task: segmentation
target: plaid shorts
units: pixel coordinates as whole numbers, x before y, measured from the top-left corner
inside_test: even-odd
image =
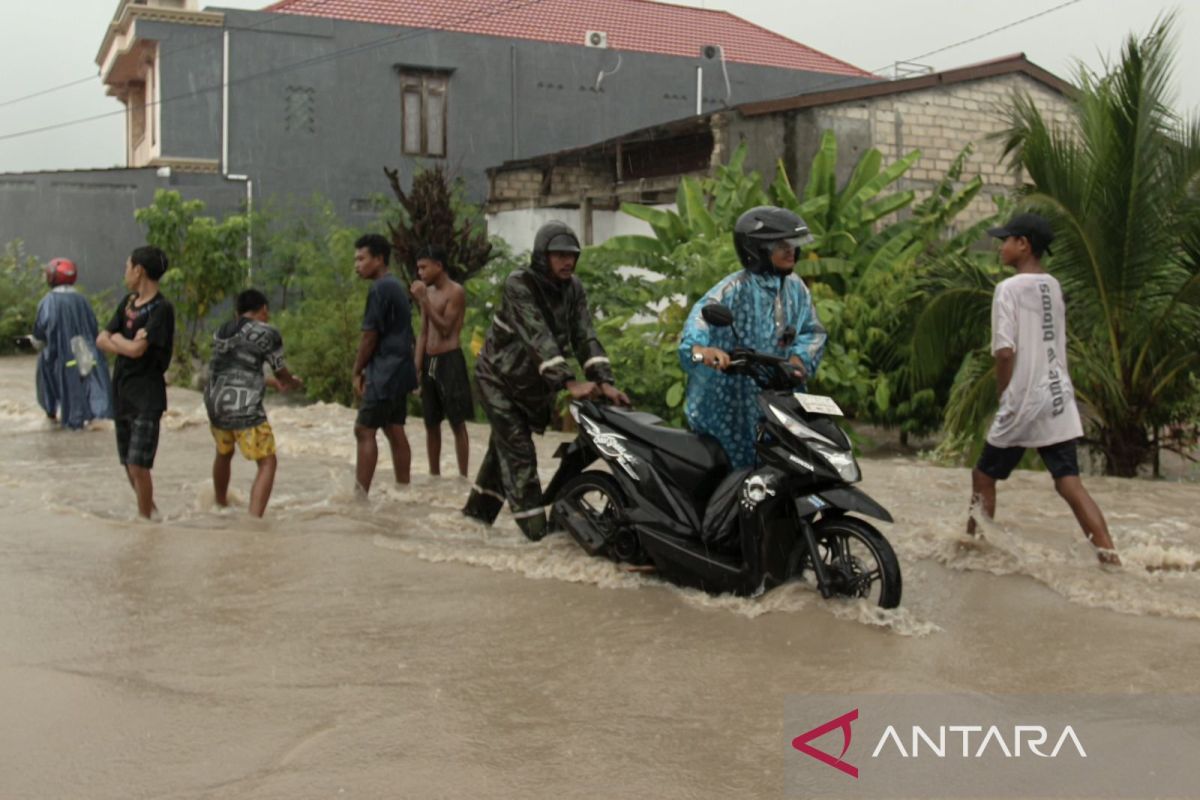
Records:
[[[118,417],[115,421],[115,426],[119,458],[122,465],[129,465],[152,469],[154,462],[159,439],[160,417],[138,416],[136,417]]]

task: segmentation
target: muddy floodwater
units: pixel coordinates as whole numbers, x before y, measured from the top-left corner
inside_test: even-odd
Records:
[[[172,389],[154,474],[161,523],[135,522],[133,496],[117,463],[111,423],[80,433],[53,431],[34,402],[32,358],[0,358],[0,798],[412,798],[782,797],[788,745],[784,701],[805,693],[1054,692],[1200,692],[1200,484],[1086,477],[1127,566],[1121,572],[1102,572],[1045,473],[1019,472],[1000,487],[998,519],[981,547],[961,547],[970,473],[901,457],[864,459],[862,487],[892,511],[897,522],[881,526],[900,556],[904,581],[903,607],[893,612],[820,599],[812,588],[795,584],[753,599],[714,598],[587,558],[562,534],[528,544],[506,513],[490,531],[459,517],[469,483],[427,475],[420,421],[407,425],[415,456],[412,487],[392,487],[386,447],[369,501],[354,498],[352,410],[328,405],[270,407],[280,453],[274,496],[264,522],[244,513],[253,466],[236,457],[231,510],[214,507],[209,474],[213,447],[199,393]],[[550,452],[564,437],[550,434],[538,443],[544,481],[554,470]],[[487,429],[472,425],[472,459],[479,464]]]

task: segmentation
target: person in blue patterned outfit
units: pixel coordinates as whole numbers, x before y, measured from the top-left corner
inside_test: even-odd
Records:
[[[801,246],[813,241],[806,224],[798,215],[784,208],[761,206],[749,210],[738,219],[733,233],[735,248],[744,269],[726,277],[704,295],[690,311],[677,352],[688,378],[685,412],[691,430],[712,435],[720,441],[734,469],[756,464],[755,439],[759,413],[755,401],[761,389],[747,376],[723,374],[730,361],[729,351],[739,346],[787,358],[804,377],[816,373],[828,337],[819,320],[807,286],[794,272]],[[712,303],[724,304],[733,312],[734,328],[711,328],[701,316],[701,308]]]

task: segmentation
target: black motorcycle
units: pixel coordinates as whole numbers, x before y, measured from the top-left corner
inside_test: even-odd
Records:
[[[720,444],[711,436],[672,429],[654,415],[584,401],[573,403],[570,410],[579,427],[579,436],[556,451],[561,464],[545,495],[552,500],[552,524],[567,531],[586,552],[653,571],[678,584],[694,586],[711,593],[757,594],[811,573],[822,597],[866,598],[885,608],[897,607],[901,598],[901,572],[892,546],[876,528],[850,512],[892,522],[889,512],[853,485],[862,477],[849,440],[834,420],[843,414],[831,398],[795,392],[800,380],[781,357],[735,347],[727,373],[751,376],[762,389],[757,402],[761,415],[757,437],[758,467],[732,470]],[[734,320],[725,306],[711,305],[701,310],[709,325],[729,326]],[[598,460],[609,470],[586,469]]]

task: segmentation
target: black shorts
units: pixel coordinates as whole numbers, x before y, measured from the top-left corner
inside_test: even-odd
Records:
[[[976,468],[995,480],[1003,480],[1007,478],[1023,457],[1026,447],[1015,447],[1001,448],[987,442]],[[1076,443],[1074,439],[1038,448],[1038,452],[1051,475],[1054,479],[1079,475]]]
[[[469,376],[465,358],[461,348],[440,354],[425,356],[422,364],[421,395],[425,425],[436,426],[446,419],[454,427],[474,418],[474,410]]]
[[[152,469],[154,464],[159,437],[160,425],[160,417],[156,415],[141,415],[130,417],[116,417],[115,427],[119,459],[122,465],[129,465]]]
[[[401,426],[405,424],[407,417],[407,407],[408,393],[404,392],[395,397],[368,404],[364,401],[357,414],[356,425],[367,428],[376,429],[396,425]]]

